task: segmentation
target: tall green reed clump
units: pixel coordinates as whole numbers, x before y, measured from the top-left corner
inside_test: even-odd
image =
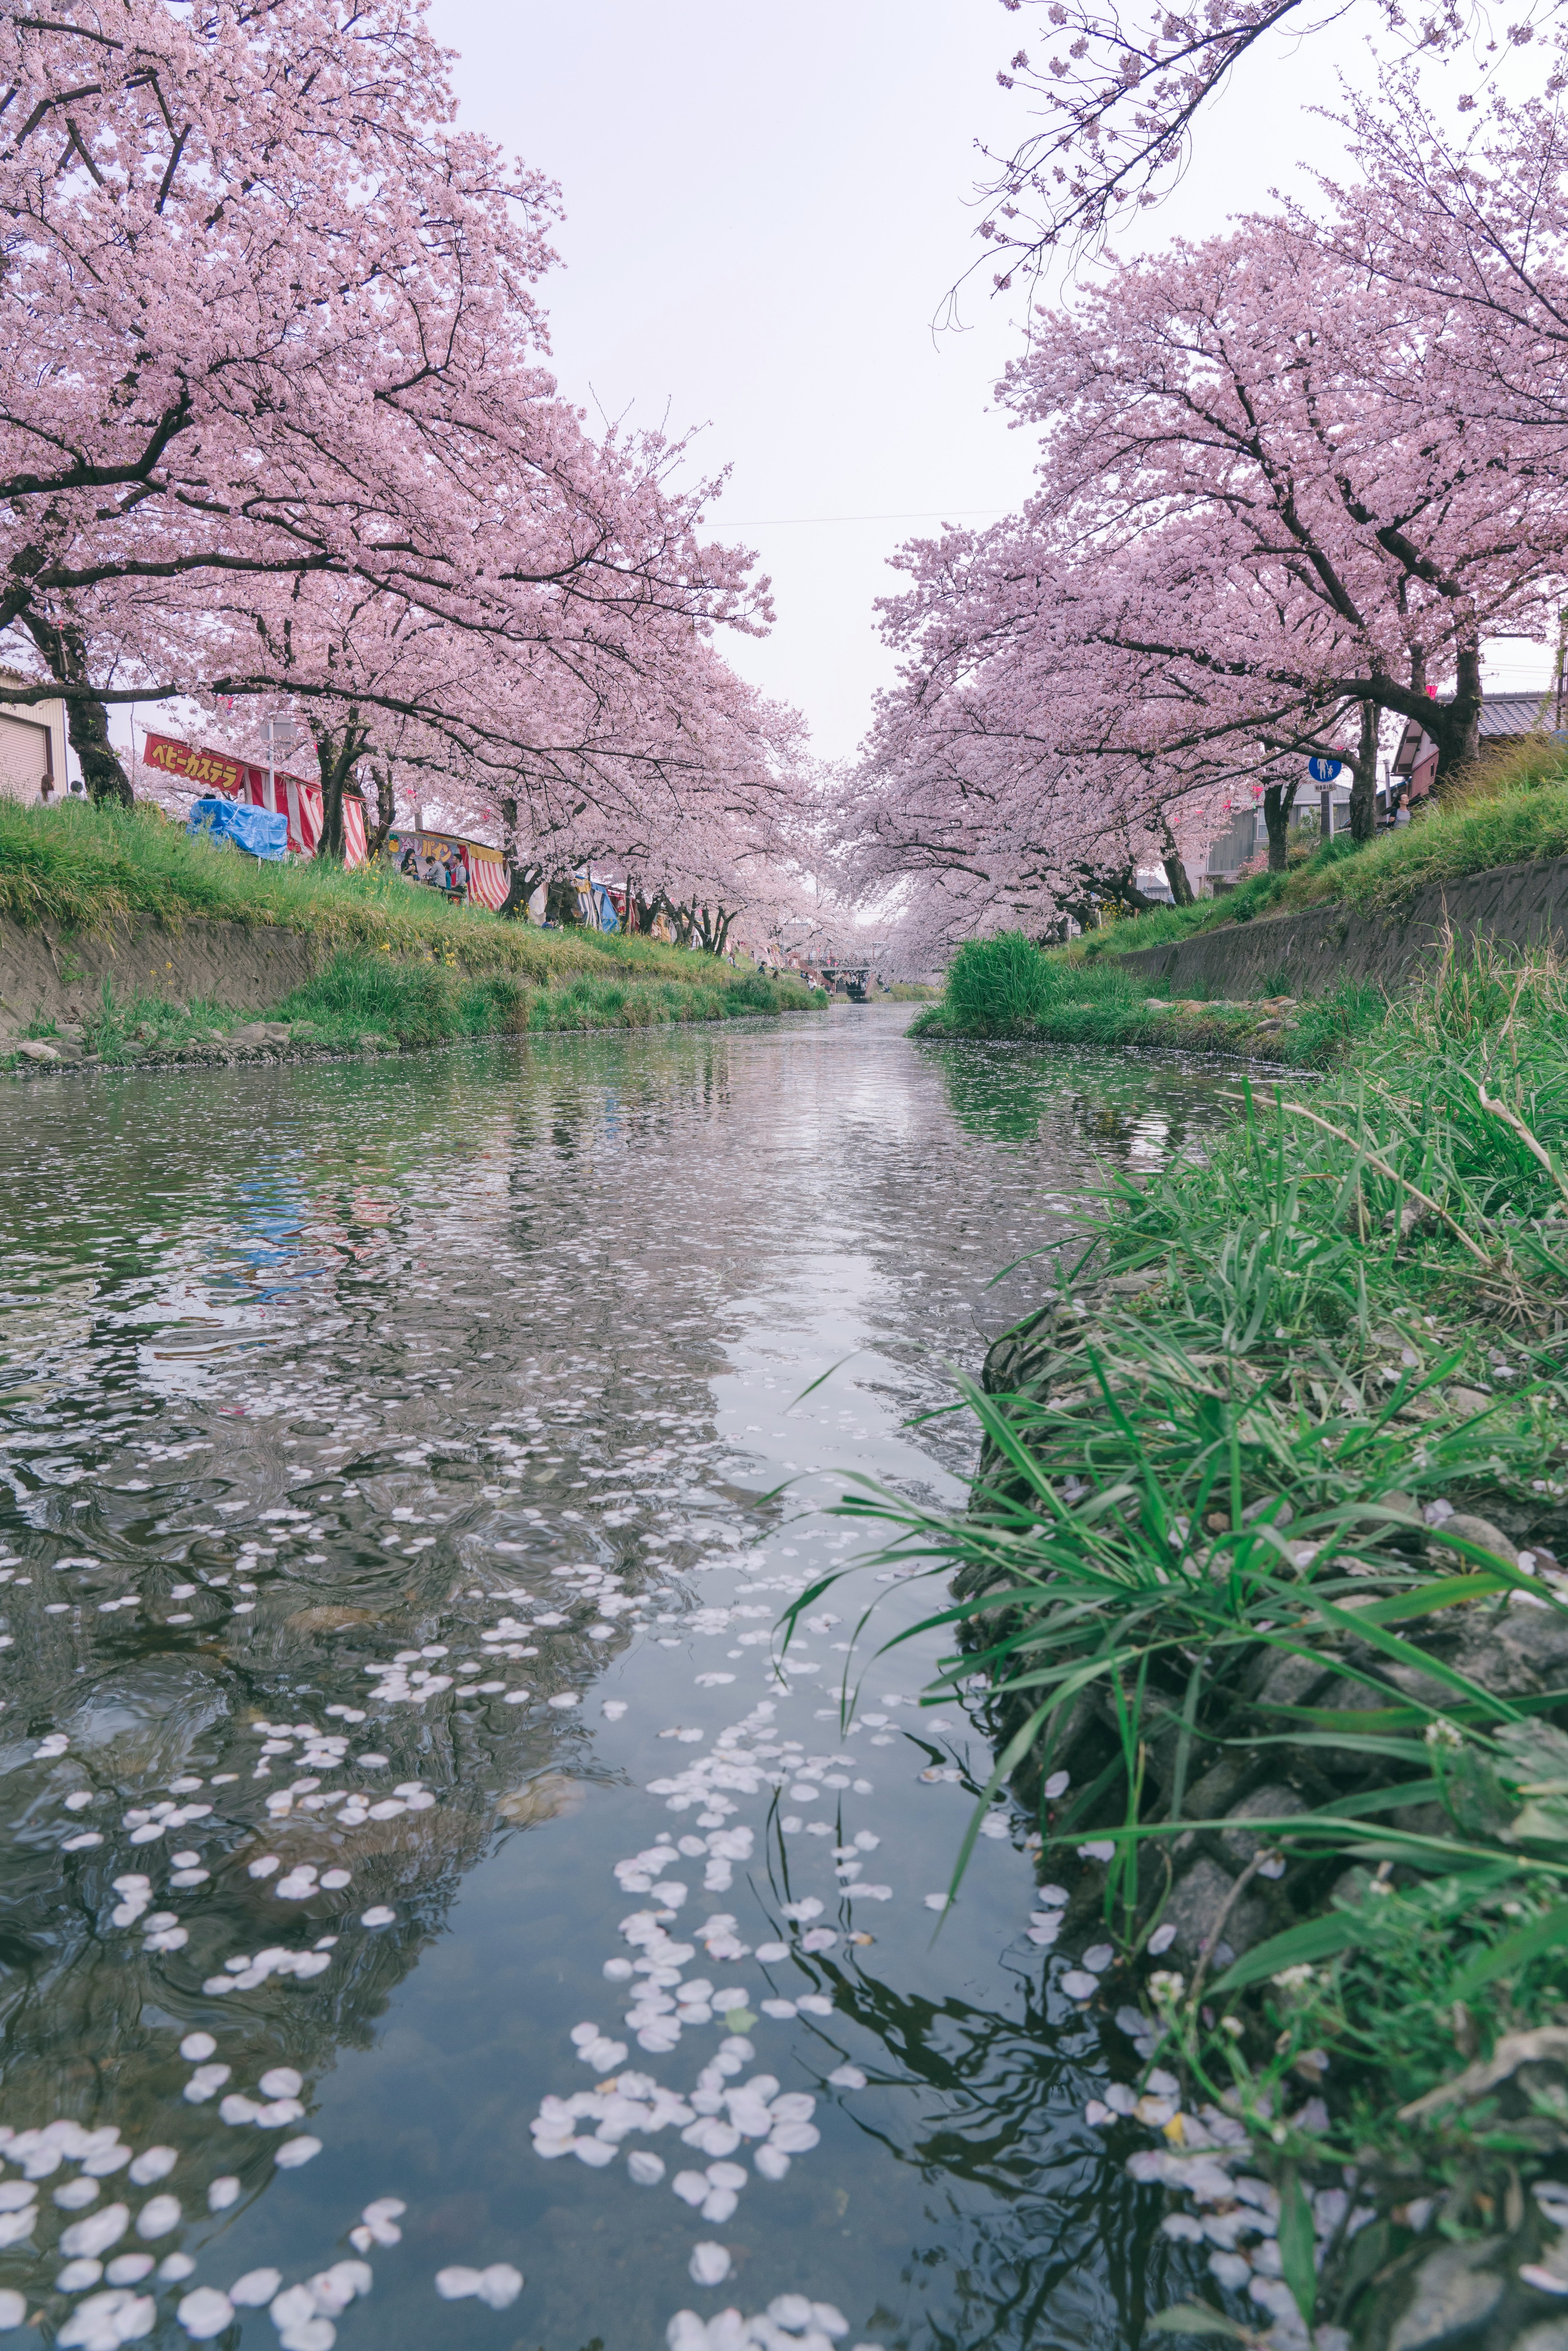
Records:
[[[1048,1029],[1051,1037],[1086,1043],[1121,1041],[1153,1027],[1153,1018],[1145,1006],[1149,989],[1113,967],[1099,968],[1048,955],[1018,931],[965,943],[949,969],[945,998],[933,1015],[917,1017],[913,1034],[949,1029],[977,1037],[1030,1036]]]
[[[966,942],[959,949],[947,976],[946,1004],[954,1019],[971,1033],[1005,1032],[1033,1022],[1051,1008],[1057,993],[1045,956],[1023,933],[1015,931]]]
[[[1009,1778],[1038,1809],[1049,1869],[1073,1873],[1086,1841],[1109,1859],[1081,1888],[1133,1966],[1155,1946],[1186,1835],[1226,1832],[1217,1766],[1268,1750],[1292,1797],[1246,1823],[1256,1849],[1236,1888],[1269,1897],[1273,1934],[1228,1968],[1216,1962],[1223,1918],[1190,1980],[1163,1969],[1149,1980],[1167,2048],[1182,2054],[1191,2095],[1225,2095],[1272,2144],[1284,2075],[1309,2047],[1362,2051],[1325,2112],[1316,2154],[1340,2160],[1373,2137],[1409,2145],[1389,2101],[1430,2085],[1459,1999],[1473,2044],[1483,2048],[1568,1989],[1568,1687],[1508,1697],[1490,1686],[1487,1648],[1520,1598],[1568,1622],[1568,1576],[1541,1563],[1568,1553],[1568,984],[1558,962],[1447,957],[1421,991],[1390,1008],[1341,1079],[1312,1094],[1238,1088],[1236,1125],[1207,1165],[1109,1186],[1047,1304],[1013,1335],[998,1394],[962,1389],[984,1443],[969,1510],[958,1518],[867,1487],[841,1508],[882,1541],[874,1563],[936,1576],[944,1586],[924,1624],[954,1636],[930,1703],[981,1680],[998,1755],[985,1802]],[[1471,2131],[1463,2144],[1471,2194],[1494,2160]],[[1526,1536],[1521,1552],[1489,1524],[1500,1513]],[[956,1891],[979,1825],[978,1813],[954,1865]],[[796,1605],[810,1610],[837,1578],[823,1578]]]
[[[405,964],[393,958],[343,952],[277,1008],[280,1019],[310,1023],[329,1038],[374,1032],[416,1045],[523,1025],[530,991],[510,976],[489,975],[473,982],[434,962]]]

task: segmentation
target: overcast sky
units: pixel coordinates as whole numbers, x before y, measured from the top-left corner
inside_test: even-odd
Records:
[[[434,27],[457,50],[464,119],[560,181],[568,215],[559,241],[565,266],[546,287],[561,384],[573,397],[649,422],[705,425],[705,463],[734,467],[716,521],[758,549],[775,583],[779,625],[764,644],[731,643],[737,667],[805,712],[822,756],[852,753],[891,665],[875,635],[873,600],[898,585],[884,559],[904,538],[947,519],[991,519],[1028,492],[1031,447],[991,409],[992,385],[1020,339],[1017,315],[989,298],[984,270],[970,284],[963,334],[932,334],[946,290],[974,258],[976,135],[1000,142],[1028,127],[1023,99],[998,89],[997,67],[1045,27],[989,0],[801,0],[785,10],[708,0],[579,0],[570,8],[534,0],[434,0]],[[1338,136],[1309,110],[1335,100],[1335,67],[1363,70],[1359,43],[1343,24],[1302,43],[1278,39],[1263,63],[1249,66],[1202,125],[1198,159],[1174,197],[1144,225],[1144,242],[1222,230],[1228,215],[1266,204],[1270,184],[1301,184],[1303,161],[1334,163]]]

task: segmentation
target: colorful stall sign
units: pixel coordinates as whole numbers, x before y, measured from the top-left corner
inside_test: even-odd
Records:
[[[198,748],[173,738],[147,734],[143,740],[142,763],[179,779],[200,792],[214,791],[287,817],[288,828],[287,845],[292,854],[313,855],[321,836],[322,796],[319,788],[296,777],[225,754]],[[356,792],[345,789],[343,802],[345,863],[351,867],[366,862],[366,820],[363,801]]]

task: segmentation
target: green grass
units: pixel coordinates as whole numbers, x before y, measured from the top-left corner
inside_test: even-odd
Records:
[[[340,945],[406,955],[431,954],[470,973],[509,972],[539,985],[619,967],[628,977],[723,987],[736,976],[725,963],[643,939],[581,931],[546,932],[524,922],[502,921],[483,907],[455,906],[382,867],[353,871],[321,862],[260,863],[225,846],[194,839],[148,806],[122,812],[70,801],[49,809],[31,808],[0,798],[0,914],[28,928],[47,921],[69,930],[99,931],[119,919],[141,914],[173,926],[195,917],[287,928]]]
[[[725,969],[722,982],[695,987],[666,978],[570,977],[556,987],[538,987],[507,972],[472,977],[433,959],[413,962],[343,949],[322,971],[266,1013],[236,1012],[203,1000],[183,1004],[141,995],[118,1001],[109,986],[80,1037],[84,1051],[110,1065],[166,1057],[189,1048],[221,1055],[226,1039],[256,1019],[288,1024],[294,1048],[331,1051],[358,1050],[366,1039],[411,1049],[483,1035],[559,1029],[597,1029],[711,1021],[808,1008],[824,1000],[791,983]],[[45,1041],[59,1034],[51,1022],[39,1021],[27,1033]],[[0,1052],[0,1067],[19,1058]]]
[[[1505,1616],[1514,1591],[1568,1614],[1568,1588],[1541,1559],[1568,1559],[1568,974],[1549,954],[1511,958],[1486,949],[1444,966],[1357,1035],[1345,1067],[1319,1087],[1237,1088],[1237,1122],[1205,1164],[1117,1183],[1058,1256],[1046,1307],[1014,1336],[1004,1393],[965,1392],[985,1445],[968,1510],[958,1517],[868,1486],[841,1509],[882,1546],[852,1572],[900,1566],[940,1580],[922,1632],[946,1627],[954,1646],[927,1698],[939,1705],[982,1673],[998,1753],[989,1795],[1009,1779],[1039,1811],[1046,1876],[1073,1877],[1084,1838],[1106,1839],[1113,1860],[1084,1881],[1077,1910],[1084,1939],[1110,1938],[1165,2025],[1161,2063],[1179,2064],[1187,2111],[1224,2104],[1252,2133],[1251,2160],[1276,2183],[1339,2184],[1352,2161],[1386,2259],[1410,2240],[1396,2216],[1419,2188],[1437,2190],[1448,2234],[1482,2233],[1558,2141],[1502,2126],[1495,2100],[1406,2120],[1397,2113],[1512,2032],[1559,2020],[1568,1988],[1568,1692],[1511,1703],[1433,1654],[1443,1631]],[[1176,1838],[1226,1829],[1201,1797],[1211,1769],[1260,1757],[1305,1793],[1305,1812],[1252,1822],[1285,1857],[1270,1941],[1199,1982],[1143,1966],[1167,1896]],[[1509,1552],[1427,1528],[1422,1508],[1439,1500],[1511,1531]],[[1297,2061],[1323,2051],[1322,2115],[1310,2126],[1279,2123],[1305,2096]],[[1334,2275],[1303,2288],[1324,2320],[1356,2282],[1343,2244]],[[1265,1670],[1297,1659],[1309,1673],[1295,1697],[1262,1698]],[[1304,1699],[1327,1661],[1339,1692]],[[1071,1785],[1047,1793],[1048,1775],[1071,1753]],[[818,1606],[832,1576],[803,1593],[791,1616]],[[1513,1565],[1511,1543],[1535,1552],[1536,1573]]]
[[[764,979],[756,972],[648,940],[582,931],[549,932],[473,907],[455,907],[385,869],[352,872],[324,863],[261,864],[227,847],[195,839],[147,806],[130,812],[69,803],[49,809],[26,808],[0,797],[0,913],[28,929],[47,922],[66,931],[99,931],[120,920],[147,915],[173,929],[192,919],[278,926],[321,939],[338,951],[323,971],[266,1016],[296,1024],[302,1042],[347,1047],[369,1032],[411,1045],[505,1030],[640,1026],[818,1008],[827,1000],[793,978]],[[205,1042],[256,1016],[139,998],[117,1006],[110,995],[86,1029],[85,1048],[112,1061]]]
[[[1303,856],[1298,848],[1287,872],[1251,875],[1231,893],[1183,908],[1166,908],[1117,922],[1061,951],[1071,957],[1113,956],[1177,941],[1197,932],[1333,902],[1365,914],[1396,912],[1426,887],[1503,865],[1568,855],[1568,762],[1562,747],[1533,740],[1482,764],[1469,782],[1437,807],[1360,850],[1344,835]]]
[[[1273,999],[1246,1004],[1207,1003],[1201,997],[1172,1000],[1166,982],[1152,983],[1128,973],[1113,960],[1089,961],[1040,951],[1019,932],[965,943],[950,967],[946,996],[911,1023],[912,1036],[1030,1040],[1105,1050],[1126,1045],[1170,1047],[1315,1066],[1328,1064],[1383,1018],[1385,999],[1379,989],[1350,984],[1326,998],[1286,1008]]]

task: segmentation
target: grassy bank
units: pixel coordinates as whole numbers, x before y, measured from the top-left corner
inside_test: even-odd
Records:
[[[364,1040],[408,1047],[506,1030],[650,1026],[811,1008],[826,1001],[792,978],[774,979],[648,940],[580,931],[549,932],[473,907],[457,907],[386,871],[353,872],[322,864],[268,865],[198,839],[145,809],[128,813],[75,804],[32,810],[0,798],[0,913],[26,927],[89,934],[131,916],[151,916],[172,930],[193,919],[277,927],[319,939],[336,951],[316,977],[262,1017],[287,1035],[254,1038],[256,1015],[153,997],[106,994],[90,1017],[68,1035],[43,1020],[30,1033],[67,1060],[218,1059],[239,1050],[358,1050]],[[44,1064],[13,1050],[0,1060],[37,1069]]]
[[[1279,998],[1244,1003],[1170,998],[1166,985],[1131,977],[1113,960],[1089,961],[1043,952],[1018,932],[965,943],[954,959],[943,1000],[915,1017],[910,1034],[929,1037],[1011,1038],[1105,1050],[1125,1045],[1163,1046],[1284,1061],[1298,1066],[1327,1066],[1381,1020],[1385,1005],[1381,990],[1364,984],[1350,984],[1324,998],[1300,1003]]]
[[[237,1058],[412,1049],[490,1034],[627,1028],[711,1021],[811,1008],[821,1000],[797,984],[720,967],[701,981],[623,969],[567,976],[557,987],[539,987],[506,972],[473,977],[441,962],[405,963],[345,949],[319,974],[262,1015],[143,996],[117,998],[108,987],[92,1017],[78,1028],[35,1021],[25,1040],[0,1053],[0,1066],[36,1075],[47,1064],[33,1057],[28,1046],[43,1045],[59,1061],[114,1066],[162,1061],[220,1062]]]
[[[1568,762],[1561,747],[1530,742],[1481,767],[1471,782],[1443,803],[1359,850],[1343,835],[1307,855],[1298,851],[1286,872],[1254,874],[1223,896],[1127,918],[1072,944],[1069,955],[1088,959],[1175,942],[1198,932],[1334,902],[1360,914],[1395,914],[1425,887],[1516,862],[1568,856]]]
[[[1497,2269],[1496,2306],[1545,2317],[1558,2287],[1531,2283],[1531,2264],[1558,2262],[1568,2292],[1568,974],[1542,956],[1450,965],[1361,1034],[1345,1069],[1309,1095],[1238,1087],[1236,1124],[1208,1163],[1119,1185],[1055,1268],[1059,1287],[1040,1313],[993,1351],[987,1392],[968,1395],[986,1447],[969,1512],[958,1518],[869,1491],[844,1508],[885,1543],[876,1562],[955,1580],[934,1605],[956,1640],[932,1703],[985,1676],[998,1763],[1038,1812],[1048,1880],[1034,1939],[1101,1947],[1058,1987],[1137,2028],[1090,2117],[1207,2215],[1174,2214],[1172,2232],[1206,2246],[1209,2310],[1171,2331],[1222,2334],[1274,2314],[1281,2341],[1383,2346],[1420,2264],[1458,2241]]]
[[[143,914],[172,926],[195,918],[289,929],[341,946],[403,956],[432,955],[470,974],[505,973],[538,986],[553,986],[577,975],[722,987],[733,975],[727,965],[648,940],[579,930],[547,932],[526,923],[501,920],[482,907],[455,905],[383,868],[353,871],[315,862],[271,864],[190,836],[153,810],[118,811],[71,801],[46,810],[0,799],[0,914],[29,928],[47,922],[68,930],[99,931],[119,919]]]

